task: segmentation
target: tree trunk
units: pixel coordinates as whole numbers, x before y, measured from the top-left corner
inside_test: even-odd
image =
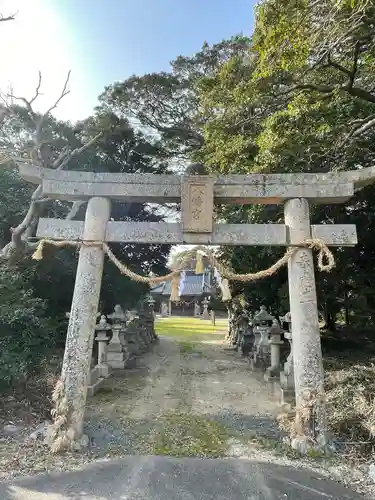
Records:
[[[349,302],[348,296],[348,292],[346,290],[345,293],[344,301],[345,315],[345,323],[347,327],[350,323],[350,312],[348,304]]]
[[[336,320],[336,315],[330,312],[328,312],[326,322],[326,326],[328,330],[332,331],[336,331],[336,325],[335,318]]]

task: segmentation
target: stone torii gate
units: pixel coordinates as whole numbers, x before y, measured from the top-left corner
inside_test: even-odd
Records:
[[[320,238],[329,246],[354,246],[357,242],[356,225],[311,225],[309,205],[343,203],[352,197],[357,190],[375,182],[375,167],[356,171],[319,174],[288,174],[212,176],[205,175],[189,176],[142,174],[120,174],[64,171],[21,165],[20,174],[26,181],[42,185],[43,195],[52,199],[67,200],[88,200],[85,222],[40,218],[36,237],[60,240],[149,243],[217,245],[300,246],[288,261],[290,308],[293,324],[293,349],[296,397],[297,407],[303,403],[305,390],[321,395],[323,391],[323,370],[312,250],[302,246],[307,238]],[[69,425],[72,440],[79,438],[82,433],[90,359],[103,270],[104,252],[101,246],[89,246],[81,245],[68,329],[62,375],[66,399],[72,410]],[[126,222],[110,221],[111,200],[161,203],[182,201],[182,223],[150,222]],[[214,202],[234,204],[284,204],[285,224],[215,224],[213,218]],[[324,403],[318,407],[315,436],[325,433]]]

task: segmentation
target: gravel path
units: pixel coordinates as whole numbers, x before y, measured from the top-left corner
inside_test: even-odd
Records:
[[[194,344],[191,352],[181,352],[186,344],[179,345],[176,341],[163,337],[152,353],[147,354],[141,361],[144,370],[148,371],[147,384],[140,393],[134,392],[134,398],[130,403],[131,409],[128,416],[138,419],[147,414],[150,418],[168,410],[181,410],[220,419],[222,418],[229,422],[231,413],[235,417],[232,423],[234,427],[252,427],[250,422],[253,417],[255,422],[264,421],[272,421],[277,412],[277,406],[266,384],[249,371],[249,365],[236,354],[224,350],[222,345],[212,344]],[[241,414],[243,419],[242,423],[238,421]]]
[[[94,445],[106,451],[105,440],[112,450],[116,440],[124,453],[142,453],[152,451],[142,437],[153,435],[159,431],[165,415],[181,414],[192,415],[215,421],[233,432],[243,434],[249,432],[271,438],[280,438],[275,419],[278,409],[277,405],[264,381],[250,372],[248,364],[237,354],[224,350],[223,339],[210,344],[194,342],[188,352],[184,352],[186,342],[181,343],[169,338],[162,338],[152,351],[141,358],[135,371],[128,371],[125,377],[122,373],[110,379],[104,392],[91,399],[88,414],[89,420],[85,430],[91,438]]]
[[[90,448],[82,453],[68,453],[62,456],[52,456],[41,441],[21,438],[1,442],[0,450],[0,479],[45,471],[71,471],[97,459],[138,455],[161,455],[213,457],[233,457],[256,461],[309,469],[352,486],[362,492],[371,491],[371,486],[365,480],[365,471],[355,471],[346,465],[309,458],[302,459],[288,458],[281,444],[281,436],[274,419],[280,409],[268,386],[259,374],[251,372],[248,364],[239,354],[227,350],[223,335],[193,337],[188,343],[185,339],[161,338],[151,351],[138,360],[135,367],[114,374],[100,393],[88,401],[85,433],[90,437]]]

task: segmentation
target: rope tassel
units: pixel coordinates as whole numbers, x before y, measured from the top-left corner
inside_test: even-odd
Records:
[[[170,300],[173,302],[178,302],[179,300],[179,290],[180,278],[180,274],[175,274],[177,275],[173,276],[171,284],[171,291]]]
[[[81,243],[77,241],[69,241],[67,240],[57,241],[49,239],[41,239],[39,242],[37,247],[31,258],[35,260],[39,261],[43,259],[43,253],[44,247],[48,244],[56,247],[61,248],[69,246],[74,247],[80,247]],[[89,243],[82,242],[82,244],[87,244],[90,246],[103,246],[101,242],[97,242]]]
[[[203,254],[201,252],[197,252],[196,255],[196,261],[195,274],[203,274],[204,270],[203,258]]]
[[[223,302],[225,302],[231,300],[231,292],[229,287],[229,283],[227,279],[225,278],[223,279],[222,280],[220,286],[222,294],[222,298]]]
[[[43,259],[43,252],[44,244],[44,240],[41,240],[38,244],[38,245],[35,252],[33,253],[32,258],[34,260],[35,260],[39,261]]]

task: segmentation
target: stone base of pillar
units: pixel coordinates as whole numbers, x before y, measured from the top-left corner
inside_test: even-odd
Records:
[[[296,451],[301,455],[308,455],[313,453],[327,456],[328,457],[332,456],[336,454],[338,450],[331,438],[331,437],[326,434],[322,434],[318,436],[317,441],[312,441],[310,436],[298,436],[288,441],[292,449]]]
[[[211,320],[210,316],[208,312],[209,311],[205,311],[205,313],[204,311],[201,317],[201,320]]]
[[[281,403],[282,405],[289,404],[294,406],[295,404],[295,393],[294,389],[289,389],[281,387],[280,388],[280,397]]]
[[[254,354],[252,359],[251,359],[250,363],[252,370],[257,371],[264,371],[266,370],[270,363],[270,354],[261,350],[259,352],[255,353]]]
[[[139,355],[141,352],[138,336],[134,335],[134,333],[131,333],[133,334],[127,336],[127,345],[129,353],[129,358],[132,358]]]
[[[112,372],[112,367],[106,363],[104,364],[98,365],[100,377],[105,378],[109,378]]]
[[[280,375],[280,368],[278,367],[268,367],[264,376],[265,381],[274,381],[279,379]]]
[[[95,395],[103,384],[103,383],[105,379],[100,375],[100,371],[99,366],[95,366],[90,372],[89,381],[87,389],[87,396],[91,396]]]
[[[107,357],[107,362],[109,366],[113,369],[124,369],[128,360],[128,356],[125,352],[121,351],[112,351],[108,350]]]

